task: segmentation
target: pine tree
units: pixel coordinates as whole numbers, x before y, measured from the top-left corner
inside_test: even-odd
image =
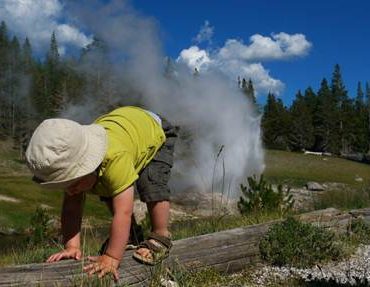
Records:
[[[8,35],[7,26],[5,22],[3,20],[0,25],[0,72],[1,70],[2,72],[6,65],[9,45],[10,44]]]
[[[339,148],[338,144],[339,140],[338,131],[337,105],[333,98],[331,91],[328,84],[328,81],[324,78],[321,82],[320,88],[317,93],[317,101],[316,118],[314,119],[315,135],[315,139],[314,150],[318,151],[331,152],[336,152]]]
[[[106,43],[102,40],[96,37],[95,36],[92,43],[82,50],[81,56],[79,62],[81,67],[87,67],[83,69],[81,74],[86,84],[86,92],[93,98],[97,106],[96,109],[99,112],[105,111],[108,107],[112,106],[112,99],[115,92],[115,86],[114,88],[115,81],[112,77],[111,65],[109,57],[109,49]],[[130,91],[131,95],[132,91]]]
[[[290,131],[288,136],[290,148],[298,151],[303,150],[312,150],[315,140],[313,121],[314,114],[314,110],[316,106],[315,102],[316,98],[311,88],[308,88],[305,93],[304,97],[299,90],[294,101],[290,109],[290,115],[293,120],[292,121]]]
[[[364,108],[364,91],[363,93],[361,82],[358,82],[357,89],[356,102],[355,100],[356,111],[359,112]]]
[[[9,132],[13,138],[15,137],[17,117],[16,115],[19,115],[20,110],[19,109],[19,103],[21,100],[19,93],[20,91],[21,72],[20,53],[20,45],[18,39],[14,36],[10,44],[9,57],[9,77],[8,81],[9,81],[8,85],[9,87],[8,91],[9,95],[9,108],[10,106],[9,115]]]
[[[241,82],[241,88],[243,92],[250,101],[254,104],[256,104],[256,99],[255,92],[252,80],[250,78],[247,82],[245,78],[243,78]]]
[[[62,66],[60,61],[60,57],[55,32],[53,32],[51,38],[50,43],[50,47],[47,55],[46,68],[46,72],[44,75],[46,79],[46,84],[44,94],[47,100],[47,106],[45,111],[45,115],[50,116],[55,116],[64,108],[65,102],[62,91],[63,73]]]
[[[369,155],[370,151],[370,86],[368,82],[366,82],[365,90],[366,104],[366,108],[367,114],[366,112],[367,120],[367,139],[368,145],[367,152]]]
[[[367,126],[368,122],[367,115],[367,111],[364,99],[364,93],[360,82],[358,82],[357,89],[357,93],[355,101],[354,112],[353,122],[354,132],[355,137],[352,143],[353,151],[357,152],[366,153],[368,145],[367,133],[368,129]]]
[[[167,57],[166,60],[164,68],[164,77],[168,79],[173,79],[173,78],[175,75],[175,69],[174,64],[170,57]]]
[[[8,92],[7,90],[8,86],[8,82],[9,54],[8,56],[9,50],[9,41],[6,22],[2,21],[0,24],[0,138],[6,138],[8,131],[8,126],[9,105]]]
[[[18,62],[20,66],[18,72],[20,84],[20,90],[18,93],[17,110],[15,120],[16,125],[14,137],[15,148],[19,151],[19,157],[22,161],[24,159],[24,155],[28,142],[37,123],[35,111],[32,104],[32,90],[35,61],[32,56],[32,49],[31,44],[28,38],[26,38],[20,50]]]
[[[350,144],[354,137],[353,132],[353,128],[351,120],[353,110],[352,109],[352,103],[347,94],[342,78],[340,67],[337,63],[334,68],[332,79],[331,90],[333,97],[334,102],[336,105],[336,111],[337,117],[339,121],[339,138],[340,140],[338,144],[340,150],[336,150],[333,152],[340,153],[346,153],[350,152],[351,148]]]
[[[278,149],[288,149],[288,141],[287,136],[289,131],[290,121],[290,117],[288,112],[281,99],[277,99],[272,93],[268,93],[267,102],[264,108],[264,112],[262,118],[263,142],[267,148]]]
[[[34,61],[32,55],[32,49],[31,44],[28,38],[26,38],[22,46],[21,59],[23,70],[27,73],[31,73],[32,69],[32,68],[34,65]]]
[[[55,32],[53,32],[51,37],[49,50],[47,56],[47,64],[53,67],[54,68],[56,68],[59,63],[60,55],[59,56],[58,46],[56,38]]]

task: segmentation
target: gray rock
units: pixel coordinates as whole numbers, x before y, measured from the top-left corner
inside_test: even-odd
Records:
[[[322,185],[316,182],[307,182],[306,186],[308,190],[313,191],[324,191],[325,189]]]

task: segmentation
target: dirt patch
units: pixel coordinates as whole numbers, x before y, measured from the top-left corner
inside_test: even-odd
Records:
[[[20,201],[20,200],[15,198],[3,195],[0,195],[0,201],[3,201],[15,203],[19,203]]]

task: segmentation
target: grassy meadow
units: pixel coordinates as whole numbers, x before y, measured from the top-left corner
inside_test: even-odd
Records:
[[[2,200],[0,198],[0,228],[5,227],[17,229],[22,229],[27,228],[31,216],[34,212],[36,207],[40,205],[48,209],[49,213],[53,215],[59,215],[61,210],[61,205],[63,197],[63,191],[53,191],[40,188],[34,183],[32,181],[30,176],[1,176],[0,195],[16,199],[19,202],[13,202]],[[93,221],[100,222],[109,219],[109,213],[106,207],[96,196],[88,196],[86,202],[84,212],[85,216]]]
[[[343,209],[358,208],[370,206],[370,190],[368,186],[370,182],[370,165],[358,163],[334,157],[308,155],[283,151],[267,150],[265,154],[265,163],[266,167],[264,177],[269,183],[276,184],[282,183],[295,187],[303,187],[309,180],[321,183],[339,183],[346,187],[342,190],[330,190],[317,201],[315,208],[337,207]],[[51,216],[59,216],[63,192],[43,189],[32,182],[31,175],[27,170],[22,162],[14,159],[18,156],[9,149],[0,149],[0,231],[12,228],[20,231],[29,229],[31,217],[35,214],[36,207],[42,205]],[[263,222],[275,219],[281,218],[281,214],[265,212],[248,216],[215,214],[212,218],[203,218],[174,222],[171,228],[174,240]],[[91,226],[102,225],[108,226],[110,216],[106,207],[97,197],[88,195],[84,211],[85,227],[82,232],[85,236],[83,246],[86,253],[95,254],[98,250],[103,239]],[[50,254],[62,248],[56,240],[46,245],[35,245],[31,247],[26,244],[14,246],[5,250],[0,248],[0,266],[44,261]],[[235,276],[226,276],[210,269],[195,273],[189,273],[182,271],[175,275],[176,280],[185,282],[179,286],[219,286],[224,283],[247,284],[250,269]],[[3,198],[14,199],[18,202],[8,201]],[[149,224],[144,221],[144,229]],[[4,242],[0,237],[0,245]]]
[[[356,189],[366,186],[370,183],[370,165],[363,164],[334,157],[326,157],[281,151],[271,150],[267,150],[265,156],[265,161],[266,167],[264,175],[267,180],[272,183],[283,183],[288,185],[301,187],[309,181],[315,181],[321,183],[333,182],[345,184]],[[63,194],[62,191],[53,191],[41,188],[31,181],[31,177],[23,163],[16,159],[17,155],[10,149],[3,149],[0,149],[0,196],[6,196],[17,200],[20,202],[12,202],[0,199],[0,230],[6,228],[23,229],[28,227],[30,218],[38,205],[42,205],[47,208],[50,214],[55,215],[60,215],[61,202]],[[95,196],[88,196],[86,203],[84,214],[91,222],[104,222],[109,219],[109,213],[103,203]],[[351,197],[351,191],[343,191],[347,198]],[[340,194],[338,200],[342,200],[344,194]],[[361,182],[357,181],[359,177],[363,180]],[[334,193],[330,197],[335,198]]]
[[[40,187],[32,181],[31,174],[23,161],[19,160],[19,154],[13,150],[10,142],[1,142],[0,147],[0,231],[9,228],[20,230],[26,229],[29,225],[31,217],[39,205],[46,208],[51,215],[60,215],[63,192],[60,190],[48,190]],[[88,196],[86,202],[84,214],[88,218],[93,222],[98,222],[106,221],[110,216],[108,211],[104,204],[95,196]],[[11,199],[17,200],[14,203]]]
[[[347,160],[336,157],[328,156],[306,155],[302,153],[290,152],[274,150],[267,150],[265,156],[265,178],[274,183],[285,183],[294,186],[302,186],[309,181],[313,181],[321,183],[329,182],[342,183],[354,186],[359,186],[370,183],[370,165],[368,165]],[[357,181],[360,177],[363,181]]]

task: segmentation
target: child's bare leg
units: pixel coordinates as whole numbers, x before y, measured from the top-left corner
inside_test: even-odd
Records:
[[[168,201],[160,201],[156,202],[148,202],[147,204],[151,221],[152,227],[152,232],[153,232],[160,235],[168,237],[169,235],[168,224],[169,220],[170,202]]]
[[[148,202],[147,205],[151,221],[152,227],[152,232],[153,232],[159,235],[167,237],[171,235],[170,234],[168,228],[169,217],[170,203],[169,201],[159,201],[157,202]],[[144,257],[150,256],[150,252],[149,249],[145,248],[140,248],[135,252]]]

